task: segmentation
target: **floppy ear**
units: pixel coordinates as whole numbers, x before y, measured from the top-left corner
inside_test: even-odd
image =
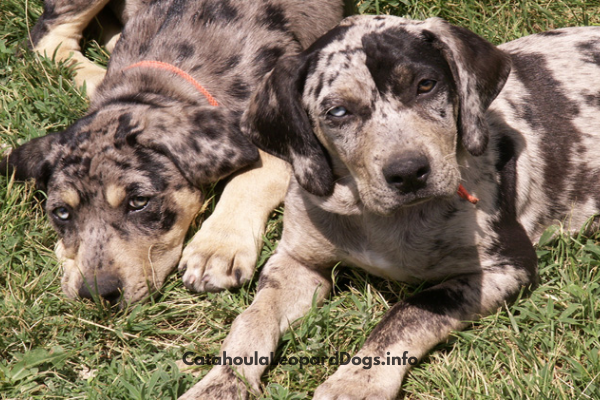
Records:
[[[482,155],[486,148],[489,138],[489,131],[485,116],[486,110],[502,89],[509,75],[511,68],[511,62],[509,56],[484,39],[472,32],[464,28],[453,26],[438,18],[432,18],[425,21],[423,34],[426,40],[433,42],[441,51],[449,65],[456,83],[459,99],[459,135],[465,148],[474,156]]]
[[[259,148],[291,163],[298,183],[307,191],[318,196],[324,196],[332,193],[334,184],[332,169],[326,152],[314,133],[307,114],[302,103],[302,94],[311,56],[304,53],[298,56],[281,58],[271,73],[256,90],[249,107],[242,119],[242,129]]]
[[[187,110],[177,110],[181,113],[189,115],[188,123],[159,128],[151,125],[138,131],[133,127],[128,127],[131,134],[136,135],[135,140],[141,145],[164,155],[172,161],[184,176],[193,186],[198,187],[214,183],[236,171],[253,163],[259,159],[259,154],[257,149],[242,133],[240,129],[240,113],[233,112],[221,106],[216,107],[211,106],[201,108],[193,107]],[[147,124],[152,124],[154,117],[148,119]]]
[[[32,177],[36,182],[36,187],[42,190],[46,189],[48,181],[52,174],[59,158],[61,145],[59,143],[65,132],[55,132],[42,137],[36,138],[14,149],[0,160],[0,174],[9,176],[14,172],[16,180],[24,181]]]

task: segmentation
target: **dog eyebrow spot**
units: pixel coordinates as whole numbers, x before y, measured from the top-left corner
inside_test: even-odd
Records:
[[[116,208],[120,205],[125,198],[126,194],[126,191],[124,187],[115,185],[111,183],[106,189],[105,196],[107,201],[111,207]]]
[[[59,195],[62,201],[68,205],[72,208],[76,208],[79,204],[80,203],[80,199],[79,195],[76,190],[70,188],[65,190],[60,191]]]

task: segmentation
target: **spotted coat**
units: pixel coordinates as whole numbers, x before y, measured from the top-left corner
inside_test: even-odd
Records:
[[[392,306],[355,356],[385,359],[389,355],[421,358],[438,343],[480,316],[490,313],[537,283],[536,256],[533,246],[548,225],[558,221],[570,229],[580,229],[600,208],[600,31],[599,27],[563,29],[531,36],[496,47],[471,32],[435,18],[420,22],[389,16],[348,18],[299,55],[280,60],[269,78],[258,89],[243,119],[246,133],[262,149],[290,161],[295,174],[286,198],[283,239],[261,274],[258,293],[251,306],[236,319],[222,349],[229,357],[268,356],[291,322],[301,317],[330,293],[332,268],[340,261],[389,279],[428,283],[427,289]],[[378,365],[366,370],[361,364],[340,366],[315,392],[315,399],[395,399],[410,365]],[[236,388],[243,398],[246,388],[228,374],[231,366],[215,366],[186,398],[200,398],[212,388]],[[233,366],[256,392],[264,366]],[[459,184],[479,200],[475,205],[457,195]]]

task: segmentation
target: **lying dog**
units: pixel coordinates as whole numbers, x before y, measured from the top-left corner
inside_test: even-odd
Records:
[[[262,154],[240,132],[239,123],[253,90],[283,55],[296,54],[342,19],[343,0],[311,1],[273,0],[255,2],[167,0],[158,2],[128,1],[122,13],[127,22],[112,54],[106,76],[95,90],[95,86],[104,72],[83,58],[78,45],[82,30],[108,0],[81,1],[47,0],[44,13],[31,34],[35,50],[62,58],[70,56],[84,64],[78,66],[79,82],[87,80],[94,92],[89,112],[65,131],[51,134],[18,147],[0,163],[2,173],[14,169],[17,179],[35,178],[37,185],[48,192],[46,209],[60,237],[56,253],[64,262],[63,290],[69,298],[100,296],[115,304],[121,298],[130,303],[145,298],[151,290],[160,288],[168,274],[178,265],[185,270],[184,282],[191,290],[209,291],[238,286],[252,277],[268,214],[283,200],[289,179],[288,165],[277,158]],[[248,166],[229,181],[217,207],[181,255],[187,229],[203,204],[202,188]]]
[[[262,271],[255,300],[235,321],[222,349],[230,357],[269,357],[289,323],[305,315],[315,299],[322,300],[331,292],[331,269],[337,261],[360,267],[378,276],[410,282],[428,281],[436,284],[392,307],[355,357],[385,360],[369,369],[352,363],[342,366],[314,392],[317,399],[394,399],[410,365],[441,341],[479,316],[489,314],[537,282],[536,255],[532,244],[549,224],[569,218],[571,228],[579,227],[600,209],[600,28],[572,28],[530,36],[496,48],[473,33],[435,18],[421,22],[386,16],[348,18],[300,55],[282,59],[256,94],[243,121],[256,145],[293,163],[294,176],[286,198],[283,236],[276,253]],[[184,397],[229,398],[231,393],[246,393],[230,365],[218,365]],[[252,390],[258,390],[264,365],[240,365],[232,368],[247,380]],[[387,359],[407,355],[414,359],[403,365],[384,365]]]

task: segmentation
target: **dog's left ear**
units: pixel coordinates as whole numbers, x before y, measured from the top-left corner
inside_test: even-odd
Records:
[[[510,56],[474,33],[464,28],[454,26],[438,18],[432,18],[425,21],[423,33],[425,40],[432,42],[442,53],[449,65],[454,78],[459,96],[459,135],[465,148],[474,156],[481,155],[486,149],[489,138],[489,130],[485,117],[486,110],[502,89],[509,75],[511,68]]]
[[[332,169],[326,152],[314,133],[306,111],[302,103],[304,85],[312,58],[310,53],[305,52],[297,56],[291,56],[280,59],[271,73],[256,90],[249,107],[242,119],[242,130],[259,148],[292,164],[294,174],[299,184],[310,193],[319,196],[324,196],[332,193],[334,185]]]
[[[187,180],[195,187],[212,184],[238,170],[259,160],[258,149],[243,135],[240,129],[240,113],[235,113],[221,106],[209,106],[190,110],[181,111],[179,113],[191,115],[187,122],[177,126],[152,126],[154,118],[149,118],[141,134],[134,139],[142,146],[153,150],[168,157],[176,166]]]
[[[0,176],[7,174],[9,176],[14,173],[15,179],[19,181],[24,181],[31,178],[35,179],[36,187],[41,190],[46,190],[48,182],[53,173],[61,154],[62,145],[60,144],[73,133],[71,128],[66,131],[57,132],[36,138],[14,149],[0,160]]]

